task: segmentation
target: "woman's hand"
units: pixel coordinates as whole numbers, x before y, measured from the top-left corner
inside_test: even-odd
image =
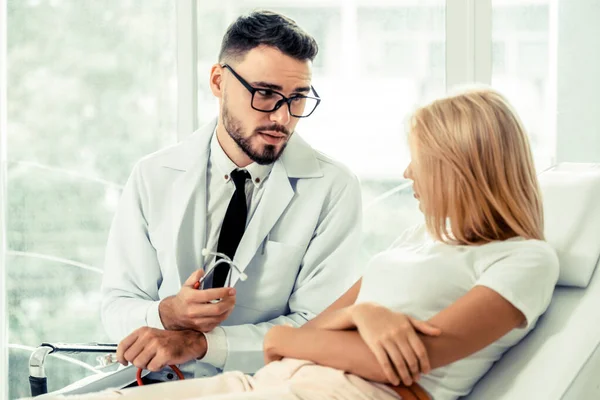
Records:
[[[441,330],[426,322],[417,320],[404,314],[392,311],[380,305],[369,303],[362,303],[354,306],[352,312],[352,318],[360,335],[377,359],[390,383],[397,385],[401,383],[407,386],[412,385],[413,381],[418,381],[421,373],[429,373],[430,367],[427,352],[416,331],[418,331],[426,335],[435,336],[441,334]]]
[[[277,325],[270,329],[265,336],[263,343],[263,349],[265,365],[267,365],[272,362],[281,360],[283,356],[279,354],[279,343],[281,343],[281,340],[285,340],[284,337],[289,331],[294,329],[296,329],[290,326],[285,326]]]

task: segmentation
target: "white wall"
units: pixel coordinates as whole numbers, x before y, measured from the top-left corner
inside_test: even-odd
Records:
[[[557,89],[557,154],[557,161],[600,162],[600,0],[559,0],[558,10]]]

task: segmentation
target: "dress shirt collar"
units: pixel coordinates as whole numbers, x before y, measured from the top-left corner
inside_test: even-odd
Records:
[[[218,140],[215,128],[210,146],[210,154],[211,164],[216,165],[218,171],[224,181],[227,182],[231,179],[230,175],[233,170],[238,169],[246,170],[250,174],[252,181],[256,188],[260,187],[268,177],[274,164],[263,165],[253,162],[244,168],[239,168],[227,155],[222,148]]]

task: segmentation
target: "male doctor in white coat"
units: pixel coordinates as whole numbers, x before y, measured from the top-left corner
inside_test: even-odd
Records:
[[[120,342],[117,354],[120,361],[153,371],[152,380],[174,379],[167,365],[178,364],[187,376],[210,376],[229,369],[252,373],[264,365],[262,349],[264,334],[276,324],[301,325],[323,310],[359,278],[356,257],[360,243],[361,217],[361,196],[358,180],[347,168],[311,148],[294,130],[300,118],[309,117],[321,101],[311,83],[312,62],[317,53],[316,41],[291,20],[279,14],[263,11],[238,18],[228,29],[223,39],[219,60],[211,69],[210,88],[219,101],[219,117],[180,143],[147,156],[137,163],[124,189],[109,235],[102,288],[102,320],[110,338]],[[192,286],[206,273],[207,277],[216,260],[213,255],[203,255],[203,248],[229,255],[239,270],[222,263],[198,291]],[[241,281],[240,271],[248,277]]]

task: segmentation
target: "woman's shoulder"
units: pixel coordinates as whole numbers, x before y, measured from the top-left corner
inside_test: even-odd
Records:
[[[504,256],[509,255],[517,256],[524,253],[534,255],[541,258],[551,259],[556,258],[556,252],[552,246],[547,242],[543,240],[533,239],[527,239],[520,237],[516,237],[507,240],[491,242],[481,247],[483,253],[498,253],[504,255]]]
[[[542,269],[552,275],[558,275],[559,268],[558,257],[556,252],[552,246],[545,241],[534,239],[514,238],[508,240],[493,242],[481,247],[477,258],[480,270],[484,270],[492,266],[497,264],[509,266],[515,266],[520,268],[527,267],[535,269]]]
[[[558,258],[555,251],[548,243],[541,240],[521,239],[514,239],[490,244],[488,257],[480,257],[476,285],[485,286],[498,293],[523,313],[526,319],[525,328],[531,329],[539,316],[545,311],[549,304],[559,275],[559,267]]]

